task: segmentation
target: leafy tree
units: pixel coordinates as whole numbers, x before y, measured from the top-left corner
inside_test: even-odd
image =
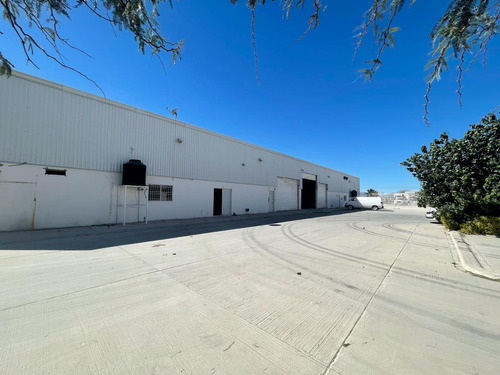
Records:
[[[75,48],[60,34],[59,25],[61,18],[70,18],[71,11],[78,7],[84,7],[95,14],[96,18],[106,21],[120,29],[129,30],[138,44],[138,48],[143,53],[147,50],[159,57],[164,52],[170,53],[174,61],[180,57],[182,42],[170,42],[161,35],[157,21],[159,16],[158,7],[164,0],[0,0],[4,21],[14,30],[24,51],[27,61],[35,65],[32,56],[36,50],[66,68],[76,70],[67,65],[59,49],[60,44]],[[462,71],[468,57],[473,63],[481,54],[485,55],[489,43],[498,31],[500,16],[500,0],[449,0],[449,6],[429,34],[432,44],[431,56],[427,67],[430,71],[427,87],[424,119],[428,123],[427,117],[430,91],[434,80],[439,80],[443,71],[447,70],[450,60],[456,60],[458,68],[458,99],[461,106]],[[371,0],[371,5],[364,14],[363,20],[358,30],[356,51],[360,48],[366,35],[370,33],[374,35],[377,46],[374,58],[368,61],[368,67],[359,71],[370,80],[382,64],[382,55],[385,49],[394,45],[395,36],[399,29],[395,24],[397,15],[403,10],[405,5],[412,5],[418,0]],[[284,13],[287,18],[293,7],[303,8],[307,5],[312,6],[305,33],[319,26],[321,12],[326,10],[327,5],[318,0],[281,0]],[[246,4],[252,13],[252,45],[257,59],[254,27],[255,9],[258,5],[264,5],[266,0],[247,0]],[[0,75],[9,74],[13,65],[0,50]],[[36,38],[30,30],[40,31],[41,37]],[[228,0],[235,5],[240,0]],[[173,0],[167,0],[171,7]]]
[[[445,12],[430,32],[432,47],[431,56],[426,67],[430,72],[427,78],[427,90],[425,94],[424,119],[429,126],[428,114],[429,96],[434,80],[439,80],[443,71],[448,70],[449,60],[457,60],[458,76],[458,86],[457,90],[459,104],[462,105],[462,80],[463,68],[469,54],[472,54],[472,63],[483,53],[483,60],[489,43],[497,33],[500,19],[500,0],[451,0]],[[382,66],[382,55],[385,49],[395,46],[395,34],[400,30],[395,24],[396,17],[404,8],[405,4],[412,5],[418,0],[372,0],[370,8],[365,12],[363,21],[356,36],[358,40],[355,51],[359,49],[363,43],[364,37],[371,31],[378,47],[374,58],[368,61],[369,67],[360,70],[367,80],[371,80],[376,71]],[[320,24],[320,12],[326,10],[326,6],[319,0],[283,0],[283,8],[287,18],[292,7],[304,7],[307,3],[312,5],[312,13],[309,18],[307,32]],[[265,0],[247,0],[247,4],[253,14],[255,7],[259,4],[265,4]],[[233,4],[239,0],[231,0]]]
[[[85,7],[99,19],[107,22],[121,30],[125,29],[130,31],[137,42],[139,50],[144,54],[147,49],[153,54],[159,56],[163,52],[170,53],[174,63],[181,55],[182,41],[176,42],[170,42],[160,34],[158,20],[159,14],[158,5],[165,0],[78,0],[72,1],[64,0],[0,0],[0,5],[3,10],[3,19],[15,31],[28,62],[37,66],[32,57],[36,50],[63,67],[74,71],[98,85],[81,72],[66,64],[64,57],[60,51],[60,45],[79,50],[76,46],[71,45],[60,33],[59,25],[62,18],[70,18],[71,11],[78,7]],[[0,50],[0,75],[9,74],[14,66]],[[171,7],[173,2],[169,1]]]
[[[456,229],[462,224],[480,216],[500,216],[500,120],[493,114],[489,114],[478,124],[473,124],[462,139],[449,139],[448,135],[444,133],[427,147],[422,145],[421,153],[416,153],[402,163],[422,184],[418,202],[419,206],[428,206],[435,207],[438,211],[438,216],[444,216],[451,224],[452,229]]]
[[[376,190],[371,188],[366,190],[368,191],[366,192],[367,196],[372,197],[377,197],[379,196],[379,192]]]

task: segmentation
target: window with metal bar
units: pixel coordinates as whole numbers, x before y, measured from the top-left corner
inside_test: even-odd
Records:
[[[169,185],[149,185],[149,195],[148,200],[151,201],[172,201],[173,199],[173,186]]]

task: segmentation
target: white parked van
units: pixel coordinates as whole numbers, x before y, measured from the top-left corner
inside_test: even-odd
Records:
[[[376,210],[384,208],[383,202],[382,201],[380,197],[354,197],[356,198],[351,198],[345,203],[345,207],[350,210],[353,209],[357,208],[362,209],[360,208]]]

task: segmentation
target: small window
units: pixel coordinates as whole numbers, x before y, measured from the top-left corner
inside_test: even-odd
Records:
[[[173,186],[169,185],[149,185],[149,195],[148,200],[151,201],[172,201],[173,199]]]
[[[45,168],[45,174],[47,175],[51,175],[66,176],[66,170],[58,169]]]
[[[172,201],[173,195],[173,186],[167,185],[162,185],[161,188],[161,196],[160,200],[163,201]]]
[[[148,200],[151,201],[160,201],[160,185],[149,185],[149,189]]]

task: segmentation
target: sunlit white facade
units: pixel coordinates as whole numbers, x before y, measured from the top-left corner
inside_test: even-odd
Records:
[[[352,191],[359,191],[359,178],[200,128],[14,71],[10,78],[0,77],[0,230],[18,230],[103,224],[222,215],[239,215],[305,208],[340,207]],[[122,185],[123,164],[135,158],[146,165],[146,185],[126,188]]]

